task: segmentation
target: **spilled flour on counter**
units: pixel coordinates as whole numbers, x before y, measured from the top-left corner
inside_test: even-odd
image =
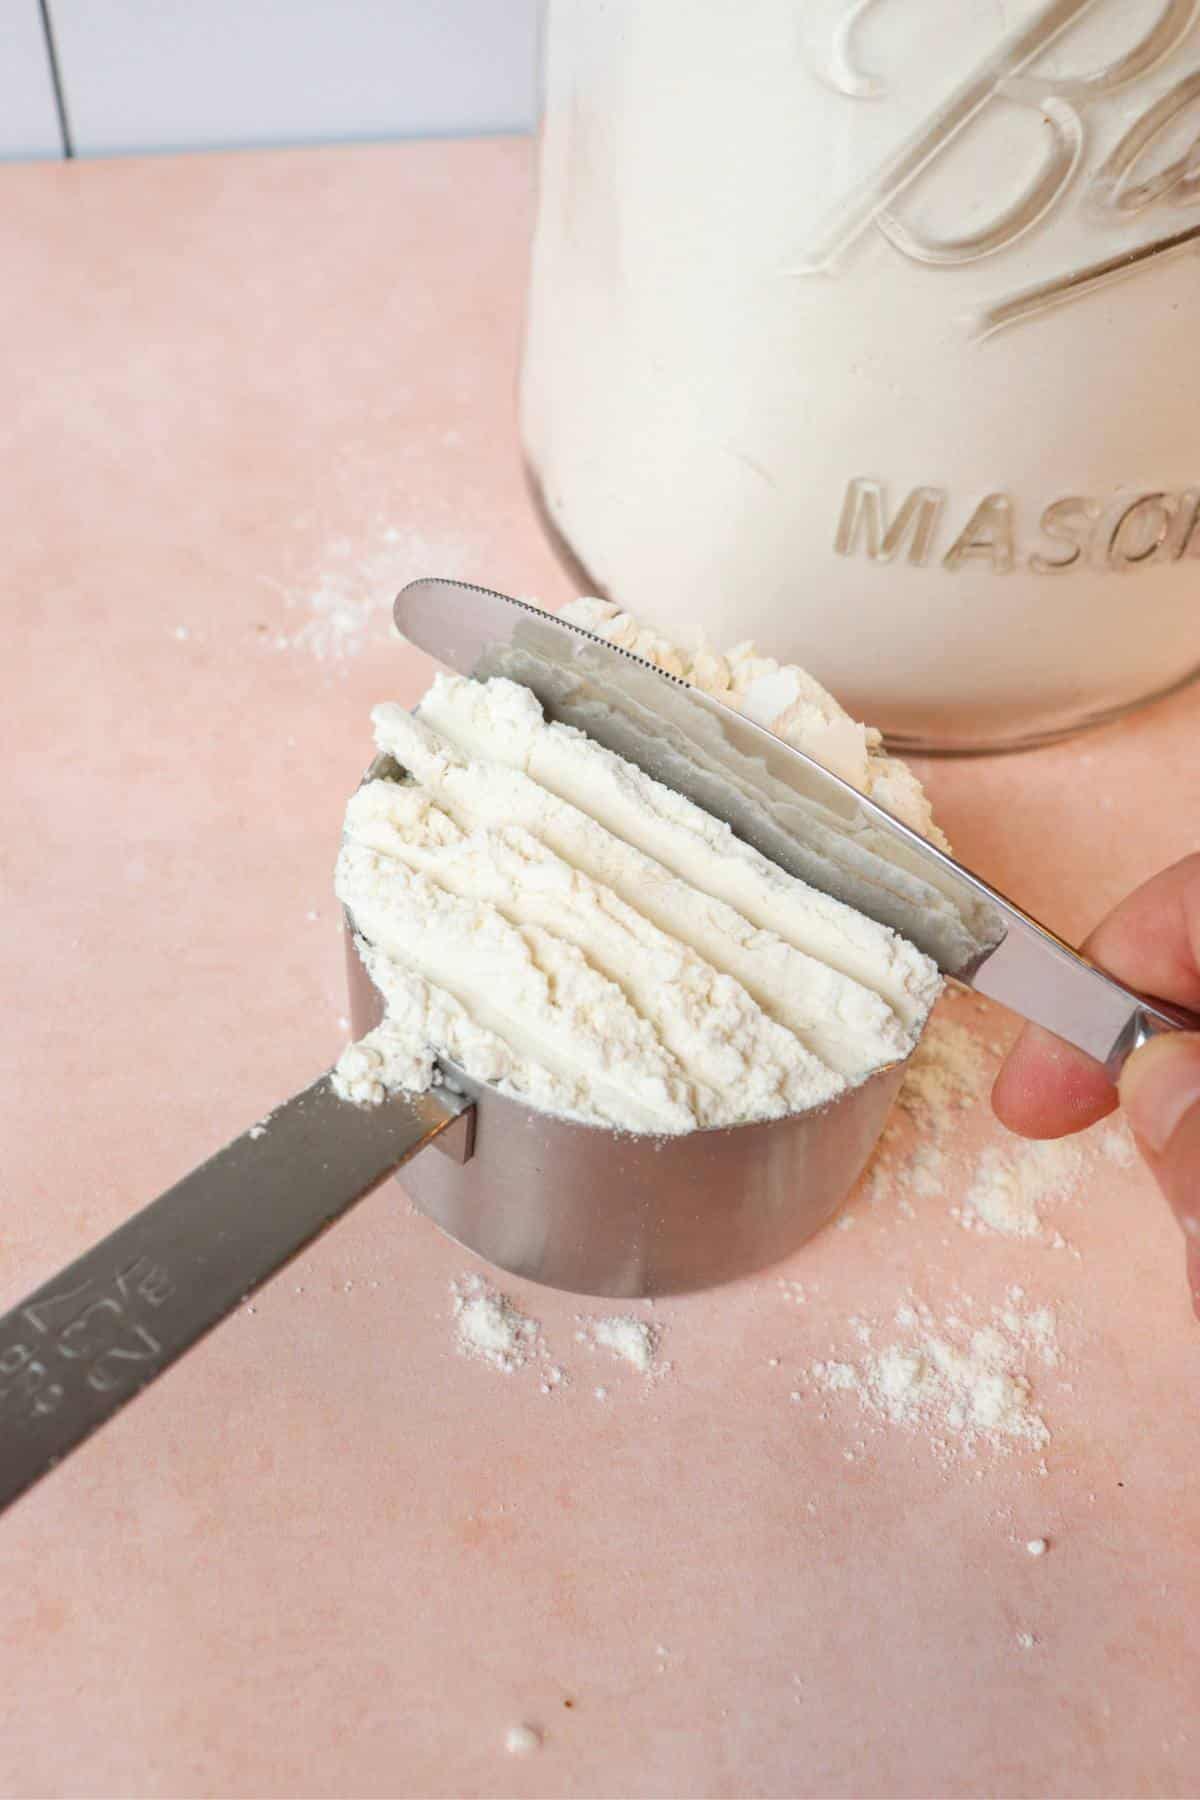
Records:
[[[524,1313],[510,1300],[492,1288],[479,1275],[468,1275],[451,1287],[457,1346],[460,1354],[481,1360],[504,1373],[512,1374],[524,1367],[541,1350],[541,1329],[538,1322]]]
[[[260,577],[262,584],[282,594],[288,611],[298,615],[299,622],[277,632],[271,641],[275,650],[301,650],[340,675],[346,675],[346,664],[358,656],[376,633],[384,640],[391,630],[391,609],[397,591],[409,581],[434,570],[450,578],[466,570],[470,559],[464,542],[450,535],[433,538],[421,530],[376,526],[365,541],[344,536],[336,537],[327,545],[315,584],[305,592],[293,590],[270,578]]]
[[[978,1159],[961,1208],[951,1209],[963,1229],[989,1231],[1012,1237],[1036,1238],[1058,1249],[1067,1247],[1061,1233],[1045,1228],[1041,1208],[1046,1202],[1071,1197],[1083,1167],[1083,1152],[1074,1140],[1027,1141],[1005,1134],[1003,1143],[986,1146]]]
[[[1138,1160],[1136,1147],[1130,1129],[1122,1117],[1105,1126],[1097,1136],[1096,1143],[1101,1155],[1121,1169],[1131,1169]]]
[[[952,1007],[962,1008],[967,996],[950,988],[932,1015],[905,1072],[894,1112],[865,1176],[862,1194],[871,1207],[893,1201],[901,1217],[914,1217],[913,1200],[930,1201],[949,1193],[955,1172],[953,1158],[969,1115],[986,1102],[997,1060],[974,1031],[953,1015]],[[901,1147],[907,1138],[911,1147],[905,1152]]]
[[[573,1385],[568,1369],[553,1360],[540,1322],[526,1314],[513,1300],[490,1285],[480,1274],[470,1273],[451,1284],[455,1345],[459,1353],[511,1375],[535,1363],[542,1395],[552,1395]],[[573,1340],[591,1352],[604,1352],[624,1363],[653,1383],[670,1372],[671,1364],[660,1359],[662,1331],[659,1325],[632,1315],[590,1316],[579,1314]],[[609,1390],[603,1386],[593,1389],[596,1399],[607,1399]]]
[[[1047,1214],[1079,1197],[1085,1176],[1107,1164],[1128,1170],[1138,1159],[1128,1126],[1120,1119],[1073,1137],[1041,1141],[1027,1140],[1000,1127],[989,1111],[990,1089],[1004,1051],[1003,1044],[987,1042],[958,1013],[990,1014],[989,1004],[952,987],[934,1013],[904,1079],[895,1112],[864,1178],[862,1193],[869,1206],[891,1203],[901,1218],[915,1218],[915,1202],[948,1201],[950,1215],[965,1231],[1025,1240],[1080,1256]],[[990,1136],[979,1146],[979,1120],[990,1120]]]
[[[1025,1308],[1023,1291],[1013,1288],[1005,1305],[994,1310],[986,1324],[974,1326],[954,1310],[937,1319],[929,1307],[915,1301],[904,1302],[894,1314],[898,1335],[855,1360],[815,1361],[807,1371],[813,1388],[832,1397],[854,1396],[864,1411],[883,1423],[925,1433],[934,1452],[945,1461],[984,1450],[1004,1454],[1018,1447],[1042,1448],[1051,1436],[1037,1404],[1031,1371],[1036,1364],[1054,1368],[1059,1362],[1056,1321],[1049,1308]]]
[[[654,1366],[661,1338],[660,1328],[634,1316],[614,1316],[587,1320],[581,1315],[581,1328],[575,1332],[576,1340],[594,1349],[606,1350],[643,1374],[650,1374]]]
[[[942,1141],[954,1122],[955,1115],[972,1108],[987,1096],[994,1071],[994,1059],[977,1035],[943,1010],[934,1014],[912,1058],[898,1096],[898,1104],[921,1128],[932,1131],[934,1143]]]
[[[779,1277],[776,1281],[776,1285],[784,1301],[794,1305],[804,1305],[807,1301],[808,1295],[803,1283],[794,1279]]]

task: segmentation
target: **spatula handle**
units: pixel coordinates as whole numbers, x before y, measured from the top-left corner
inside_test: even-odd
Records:
[[[0,1508],[7,1505],[133,1397],[290,1258],[411,1156],[442,1134],[462,1134],[451,1154],[470,1155],[471,1103],[445,1090],[418,1096],[396,1095],[374,1108],[358,1108],[338,1098],[326,1075],[190,1173],[0,1319]]]

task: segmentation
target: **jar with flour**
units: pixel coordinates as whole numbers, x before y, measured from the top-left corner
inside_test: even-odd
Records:
[[[598,588],[678,641],[758,639],[766,653],[802,664],[900,745],[973,750],[1038,741],[1122,710],[1188,679],[1200,664],[1200,436],[1194,392],[1200,235],[1200,0],[548,0],[539,199],[522,388],[524,443],[548,513]]]

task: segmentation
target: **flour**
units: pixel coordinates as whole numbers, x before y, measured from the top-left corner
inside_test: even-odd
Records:
[[[531,1364],[537,1364],[541,1394],[548,1396],[570,1386],[570,1375],[560,1363],[552,1361],[540,1324],[478,1274],[468,1274],[452,1284],[451,1293],[456,1346],[460,1354],[486,1363],[504,1374],[515,1374]],[[671,1364],[660,1362],[661,1328],[632,1314],[589,1318],[580,1314],[580,1328],[574,1332],[575,1340],[592,1351],[603,1351],[624,1362],[645,1377],[657,1377],[669,1372]],[[594,1387],[594,1398],[603,1401],[609,1397],[607,1386]]]
[[[538,1322],[525,1314],[510,1300],[493,1289],[478,1275],[470,1275],[452,1286],[453,1312],[456,1325],[456,1343],[461,1354],[481,1360],[503,1373],[512,1374],[521,1369],[541,1349],[541,1331]]]
[[[535,696],[519,684],[438,676],[415,718],[395,705],[375,709],[376,740],[414,779],[366,783],[349,801],[336,892],[354,917],[364,962],[387,1003],[386,1022],[341,1057],[334,1084],[346,1098],[369,1104],[395,1088],[424,1089],[434,1080],[438,1052],[514,1097],[563,1116],[661,1135],[808,1110],[909,1052],[941,983],[933,963],[894,933],[783,873],[703,811],[575,730],[545,723]]]
[[[1003,1142],[989,1145],[979,1157],[961,1209],[957,1209],[958,1222],[966,1229],[987,1230],[1011,1237],[1037,1238],[1062,1248],[1062,1234],[1046,1230],[1040,1209],[1048,1201],[1071,1194],[1084,1164],[1080,1146],[1068,1139],[1034,1142],[1017,1139],[1006,1133]]]
[[[924,1141],[919,1143],[906,1164],[908,1183],[911,1193],[922,1199],[930,1199],[944,1194],[949,1172],[949,1160],[943,1146],[938,1141]]]
[[[1127,1124],[1121,1119],[1105,1127],[1097,1138],[1097,1146],[1102,1156],[1123,1170],[1133,1167],[1137,1161],[1136,1147]]]
[[[969,1028],[943,1011],[934,1015],[906,1071],[897,1104],[914,1118],[919,1128],[933,1130],[935,1143],[953,1127],[953,1114],[975,1107],[987,1094],[994,1066],[985,1046]]]
[[[377,636],[384,642],[390,629],[392,603],[398,590],[409,581],[434,569],[441,575],[452,577],[467,571],[470,558],[465,542],[451,535],[432,539],[422,531],[376,526],[365,541],[339,536],[328,545],[315,585],[303,592],[289,590],[273,579],[261,577],[262,583],[283,595],[288,611],[300,614],[301,623],[275,633],[271,641],[275,650],[300,650],[339,675],[347,674],[347,665]]]
[[[949,1214],[966,1231],[1026,1240],[1079,1256],[1048,1215],[1051,1208],[1076,1198],[1089,1168],[1105,1164],[1124,1170],[1137,1164],[1136,1148],[1125,1120],[1119,1119],[1072,1138],[1032,1142],[1008,1132],[993,1121],[990,1140],[971,1156],[967,1148],[967,1133],[973,1117],[986,1108],[988,1093],[1005,1046],[980,1035],[991,1006],[952,986],[933,1015],[907,1069],[898,1099],[898,1113],[885,1129],[879,1149],[864,1178],[862,1195],[871,1208],[890,1204],[901,1217],[915,1217],[914,1201],[950,1200]],[[981,1021],[966,1024],[961,1015],[968,1007]]]
[[[613,1316],[587,1321],[578,1336],[591,1347],[606,1350],[630,1364],[642,1374],[649,1374],[654,1366],[661,1335],[658,1328],[634,1316]]]
[[[995,1057],[975,1032],[948,1010],[962,999],[959,991],[951,988],[932,1015],[905,1072],[897,1102],[898,1112],[883,1132],[880,1147],[864,1178],[863,1196],[871,1208],[891,1203],[902,1217],[915,1217],[914,1200],[928,1201],[948,1196],[957,1178],[955,1157],[965,1120],[985,1102],[995,1068]],[[900,1146],[915,1137],[907,1152]]]
[[[1035,1361],[1051,1367],[1059,1362],[1055,1321],[1048,1309],[1022,1310],[1019,1298],[1010,1292],[1008,1303],[975,1326],[954,1311],[937,1319],[928,1307],[915,1301],[900,1305],[894,1319],[900,1335],[854,1360],[813,1362],[808,1378],[817,1390],[833,1396],[854,1395],[864,1411],[887,1424],[924,1432],[935,1452],[946,1459],[986,1449],[1000,1454],[1021,1446],[1041,1448],[1051,1436],[1036,1402],[1030,1368]]]
[[[607,592],[631,605],[653,597],[655,621],[676,641],[750,634],[820,671],[835,692],[885,706],[891,730],[988,744],[1070,722],[1175,685],[1196,664],[1195,575],[1165,520],[1194,499],[1137,497],[1167,470],[1194,466],[1194,407],[1178,372],[1194,365],[1190,262],[1121,290],[978,340],[1002,297],[1069,299],[1094,257],[1153,255],[1173,228],[1162,207],[1194,199],[1194,129],[1169,108],[1188,106],[1196,46],[1191,9],[1142,0],[1053,9],[1037,0],[952,0],[934,9],[845,0],[760,0],[752,7],[684,0],[614,0],[548,7],[539,172],[521,403],[524,442],[555,524]],[[1083,114],[1029,113],[1027,130],[1048,132],[1044,163],[1011,110],[1018,93],[1025,109],[1057,96]],[[1160,521],[1132,539],[1125,524],[1132,506]],[[1054,430],[1029,430],[1053,406]],[[908,16],[921,37],[900,48]],[[1046,516],[1048,499],[1082,496]]]
[[[844,1362],[817,1362],[812,1365],[812,1374],[830,1391],[845,1391],[862,1392],[862,1386],[859,1374],[854,1365]]]
[[[881,733],[854,720],[829,693],[802,668],[761,655],[751,640],[719,654],[703,641],[694,653],[672,644],[609,601],[590,597],[575,600],[562,609],[561,617],[715,696],[814,759],[944,849],[949,845],[933,821],[929,802],[912,769],[883,750]]]

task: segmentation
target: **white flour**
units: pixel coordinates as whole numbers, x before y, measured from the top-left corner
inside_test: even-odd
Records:
[[[540,1323],[478,1273],[470,1273],[451,1284],[452,1312],[456,1348],[463,1355],[510,1375],[535,1364],[542,1395],[551,1395],[571,1385],[571,1377],[561,1364],[553,1360]],[[660,1361],[661,1327],[631,1314],[594,1317],[580,1314],[573,1340],[591,1352],[604,1351],[648,1378],[668,1374],[671,1364]],[[592,1389],[596,1400],[607,1400],[608,1388],[601,1386]]]
[[[501,1090],[548,1111],[624,1129],[666,1134],[815,1108],[910,1048],[941,982],[932,963],[894,933],[783,873],[705,812],[575,730],[545,723],[533,694],[518,683],[439,676],[414,717],[395,705],[375,709],[376,740],[414,779],[370,782],[349,802],[336,888],[362,935],[364,961],[387,1002],[387,1022],[341,1058],[334,1083],[347,1098],[370,1103],[389,1089],[428,1087],[438,1050]]]
[[[993,1074],[993,1062],[981,1040],[965,1025],[942,1010],[933,1017],[909,1065],[898,1098],[899,1106],[913,1117],[921,1131],[931,1131],[935,1142],[941,1140],[954,1125],[954,1114],[974,1107],[986,1096]]]
[[[808,1373],[814,1388],[831,1396],[854,1396],[863,1410],[884,1423],[924,1432],[936,1453],[947,1459],[985,1449],[1002,1453],[1021,1446],[1041,1448],[1051,1436],[1036,1403],[1032,1374],[1035,1363],[1053,1368],[1059,1357],[1054,1315],[1046,1309],[1023,1310],[1016,1289],[1005,1306],[996,1310],[984,1325],[973,1325],[956,1311],[937,1319],[928,1307],[916,1302],[901,1304],[894,1319],[900,1335],[854,1360],[813,1362]]]
[[[1126,1170],[1137,1164],[1136,1148],[1122,1118],[1075,1137],[1043,1141],[1026,1141],[992,1122],[990,1140],[970,1155],[966,1146],[973,1121],[986,1112],[988,1095],[1004,1046],[981,1038],[991,1006],[952,987],[933,1015],[907,1071],[899,1097],[899,1113],[885,1131],[881,1146],[866,1175],[862,1192],[869,1205],[891,1202],[902,1217],[915,1216],[915,1203],[946,1199],[951,1215],[964,1230],[1032,1241],[1077,1255],[1048,1213],[1077,1197],[1088,1170],[1097,1160]]]
[[[464,573],[470,564],[466,544],[454,536],[429,537],[425,532],[389,526],[375,529],[365,544],[359,539],[337,537],[326,548],[324,565],[311,588],[298,593],[265,576],[260,581],[282,595],[289,612],[299,617],[271,639],[274,649],[303,651],[338,674],[346,674],[346,663],[357,657],[376,635],[385,642],[391,631],[391,607],[397,591],[410,580],[431,573],[451,577]]]
[[[1034,1142],[1018,1139],[1005,1132],[1003,1142],[990,1145],[981,1153],[957,1217],[963,1228],[988,1230],[1012,1237],[1039,1238],[1061,1248],[1064,1242],[1060,1233],[1046,1231],[1040,1209],[1046,1202],[1071,1195],[1083,1167],[1083,1154],[1077,1143],[1069,1139]]]
[[[870,1204],[895,1199],[903,1213],[912,1214],[911,1202],[962,1193],[962,1204],[951,1206],[952,1215],[965,1229],[1038,1239],[1059,1249],[1066,1246],[1061,1234],[1046,1225],[1044,1207],[1076,1196],[1091,1153],[1125,1169],[1134,1165],[1137,1153],[1123,1119],[1069,1140],[1029,1141],[992,1124],[992,1138],[967,1165],[964,1139],[971,1121],[985,1110],[1004,1046],[979,1036],[991,1006],[952,987],[932,1016],[908,1068],[898,1099],[899,1116],[886,1128],[881,1146],[866,1175],[863,1193]],[[968,1006],[980,1017],[969,1024],[962,1017]]]
[[[541,1332],[538,1322],[521,1312],[512,1301],[495,1291],[479,1275],[470,1275],[452,1286],[453,1311],[456,1327],[456,1343],[461,1354],[482,1360],[503,1373],[512,1374],[522,1368],[541,1349]]]
[[[883,751],[881,733],[854,720],[829,693],[802,668],[761,655],[750,640],[720,654],[703,643],[694,654],[671,643],[609,601],[586,596],[563,607],[561,616],[722,700],[816,760],[945,849],[946,840],[933,821],[929,802],[919,781],[906,764]]]
[[[917,1204],[941,1202],[964,1228],[981,1237],[1009,1238],[1039,1249],[1070,1249],[1056,1225],[1055,1212],[1078,1195],[1089,1170],[1133,1168],[1137,1154],[1125,1122],[1118,1119],[1074,1138],[1041,1142],[1024,1140],[987,1121],[987,1096],[1001,1055],[989,1004],[953,988],[938,1008],[910,1065],[895,1114],[861,1189],[868,1206],[889,1205],[899,1219],[915,1217]],[[854,1334],[867,1352],[847,1351],[844,1337],[830,1357],[810,1368],[810,1388],[791,1397],[805,1400],[813,1385],[834,1405],[851,1395],[869,1416],[920,1433],[938,1453],[950,1459],[966,1450],[1037,1448],[1049,1436],[1041,1401],[1042,1373],[1059,1365],[1055,1314],[1012,1287],[1003,1306],[983,1315],[966,1300],[937,1317],[917,1305],[903,1307],[897,1317],[903,1336],[860,1320]],[[1049,1539],[1028,1540],[1030,1556],[1046,1555]],[[889,1230],[888,1219],[879,1216],[874,1229]]]
[[[870,1206],[892,1201],[902,1217],[914,1216],[913,1200],[926,1201],[949,1195],[955,1180],[954,1155],[966,1119],[984,1103],[994,1074],[995,1060],[978,1036],[949,1009],[964,1004],[961,991],[951,988],[931,1017],[907,1069],[897,1100],[898,1114],[886,1128],[879,1149],[865,1176],[863,1194]]]
[[[1051,6],[1047,0],[953,0],[902,7],[871,0],[609,0],[548,7],[539,173],[522,395],[523,437],[556,524],[608,594],[651,615],[673,640],[752,635],[819,672],[837,694],[887,706],[891,729],[997,739],[1165,689],[1196,665],[1195,572],[1167,521],[1192,518],[1193,496],[1146,494],[1170,470],[1194,469],[1195,408],[1181,371],[1194,366],[1194,264],[1185,260],[1100,296],[1089,279],[1101,257],[1141,259],[1193,202],[1195,19],[1185,0]],[[978,340],[1005,300],[1041,290],[1079,303]],[[1055,94],[1084,115],[1037,110]],[[1160,521],[1131,538],[1128,527],[1154,509]],[[999,73],[1020,42],[1019,78]],[[1053,408],[1053,430],[1028,428]]]
[[[912,1193],[919,1199],[931,1199],[943,1193],[948,1177],[948,1161],[945,1150],[940,1143],[924,1141],[917,1145],[906,1166],[909,1186]]]
[[[595,1348],[606,1350],[630,1364],[642,1374],[649,1374],[654,1366],[661,1335],[657,1327],[635,1316],[612,1316],[585,1322],[583,1330],[575,1334],[579,1339]]]
[[[1105,1127],[1098,1136],[1097,1143],[1101,1154],[1118,1167],[1124,1169],[1132,1168],[1137,1161],[1137,1151],[1129,1128],[1124,1119],[1119,1119]]]

